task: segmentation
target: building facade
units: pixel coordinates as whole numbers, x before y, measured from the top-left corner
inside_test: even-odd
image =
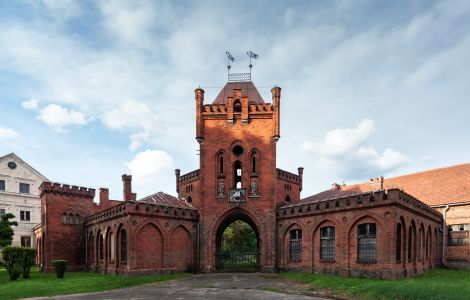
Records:
[[[227,83],[215,99],[206,104],[203,89],[195,89],[196,138],[200,147],[200,168],[185,174],[175,169],[177,198],[161,192],[137,200],[136,194],[132,192],[132,176],[123,174],[123,200],[109,200],[109,191],[104,188],[100,189],[100,203],[93,203],[95,189],[45,182],[40,187],[42,223],[35,231],[39,248],[38,260],[44,270],[52,270],[51,261],[55,259],[68,259],[69,268],[75,270],[89,269],[114,274],[137,274],[191,270],[202,272],[222,271],[226,266],[221,263],[222,232],[234,221],[241,220],[249,224],[255,232],[258,246],[254,259],[259,270],[268,272],[287,269],[338,274],[345,276],[365,276],[387,278],[397,278],[416,274],[439,265],[444,261],[442,224],[444,215],[424,202],[419,195],[415,195],[400,187],[378,187],[366,190],[350,189],[336,185],[331,189],[313,196],[301,199],[303,184],[303,168],[299,167],[295,173],[276,168],[276,146],[280,138],[281,87],[272,88],[271,103],[265,102],[251,81]]]
[[[14,234],[12,246],[35,247],[35,237],[33,228],[41,223],[41,209],[39,193],[39,187],[43,181],[47,181],[47,178],[40,173],[25,162],[14,153],[11,153],[4,156],[0,157],[0,216],[11,212],[15,217],[13,220],[18,222],[18,226],[14,226]]]

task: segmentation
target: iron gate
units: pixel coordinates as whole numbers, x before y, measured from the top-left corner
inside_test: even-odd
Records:
[[[257,249],[253,251],[244,251],[224,252],[220,252],[220,251],[216,253],[216,270],[220,272],[255,272],[259,271],[259,253]]]

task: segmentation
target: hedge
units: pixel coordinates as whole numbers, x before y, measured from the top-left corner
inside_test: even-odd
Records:
[[[65,260],[54,260],[53,259],[52,264],[55,270],[58,279],[59,278],[63,278],[64,276],[67,261]]]

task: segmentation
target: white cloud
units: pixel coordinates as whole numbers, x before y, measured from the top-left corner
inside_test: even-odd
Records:
[[[133,186],[135,186],[137,191],[144,194],[139,196],[139,198],[148,194],[157,192],[161,190],[168,192],[175,190],[174,181],[174,163],[172,157],[164,151],[158,150],[146,150],[136,154],[134,158],[130,162],[126,162],[125,165],[130,171],[133,177]]]
[[[0,127],[0,139],[15,139],[20,137],[20,135],[18,132],[11,128],[8,128]]]
[[[408,157],[392,149],[388,148],[380,155],[376,150],[371,147],[362,147],[357,150],[357,155],[360,160],[365,164],[378,171],[386,172],[394,169],[409,162],[410,160]]]
[[[64,127],[71,125],[86,125],[87,121],[84,114],[80,112],[68,109],[57,104],[50,104],[45,107],[40,109],[37,118],[50,126],[59,132],[65,131]]]
[[[39,100],[35,98],[32,98],[32,99],[25,101],[24,101],[21,103],[22,107],[28,110],[37,110],[39,106]]]
[[[361,121],[356,128],[336,129],[328,132],[322,142],[304,142],[302,145],[302,149],[307,152],[313,152],[325,156],[332,157],[344,155],[364,142],[375,130],[374,121],[366,118]]]

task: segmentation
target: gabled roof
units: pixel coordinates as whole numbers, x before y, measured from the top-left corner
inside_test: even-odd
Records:
[[[49,181],[48,179],[34,168],[27,163],[23,160],[17,155],[13,152],[10,153],[0,157],[0,161],[8,158],[16,161],[21,163],[22,165],[40,178],[44,181]]]
[[[256,87],[250,80],[246,82],[227,82],[223,89],[219,93],[215,100],[214,99],[213,104],[226,104],[227,97],[233,96],[233,89],[242,89],[242,97],[248,97],[249,103],[259,104],[263,104],[265,103]]]
[[[158,192],[156,193],[148,196],[141,199],[137,200],[137,202],[145,202],[145,203],[161,205],[172,207],[191,209],[195,209],[192,205],[185,201],[170,195],[163,192]]]
[[[454,204],[464,202],[470,202],[470,163],[429,170],[392,178],[384,178],[383,185],[383,189],[397,188],[402,189],[409,194],[421,201],[431,206],[436,205]],[[374,187],[369,183],[362,183],[358,184],[341,187],[342,192],[362,192],[371,191]]]

